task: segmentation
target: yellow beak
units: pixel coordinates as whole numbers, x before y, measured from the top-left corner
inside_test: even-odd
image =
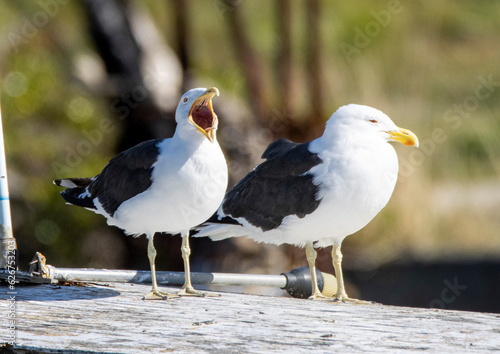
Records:
[[[389,140],[391,141],[395,141],[403,144],[407,146],[414,146],[418,148],[419,144],[419,142],[418,138],[414,133],[409,130],[402,128],[398,128],[398,130],[394,131],[386,131],[386,133],[390,136]]]
[[[188,120],[204,135],[212,142],[215,140],[215,136],[218,124],[218,119],[216,115],[213,110],[212,101],[213,96],[219,96],[219,91],[215,86],[206,90],[206,92],[199,97],[194,101],[188,116]]]

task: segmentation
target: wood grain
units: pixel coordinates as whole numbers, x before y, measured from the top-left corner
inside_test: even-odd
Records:
[[[144,301],[141,296],[150,290],[148,285],[116,284],[107,285],[73,286],[37,285],[16,285],[16,305],[17,337],[15,351],[31,350],[43,353],[47,352],[82,353],[89,352],[118,353],[207,352],[313,352],[350,351],[384,352],[407,351],[446,352],[479,352],[500,350],[500,315],[494,314],[372,305],[359,305],[303,300],[291,298],[222,293],[220,297],[184,298],[161,301]],[[1,324],[1,332],[9,327],[5,317]],[[2,313],[6,311],[5,295],[2,299]],[[178,289],[161,287],[166,290],[174,291]],[[8,292],[4,286],[1,291]]]

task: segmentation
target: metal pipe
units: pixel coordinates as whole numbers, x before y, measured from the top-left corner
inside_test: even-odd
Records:
[[[17,247],[15,239],[12,232],[12,226],[10,208],[7,177],[6,160],[1,113],[1,106],[0,108],[0,269],[17,269]]]
[[[98,269],[64,268],[58,268],[48,265],[49,273],[49,278],[59,281],[104,282],[151,283],[151,271],[114,270]],[[250,286],[267,286],[284,288],[287,284],[287,278],[283,275],[238,274],[228,273],[191,272],[192,284],[213,285]],[[167,285],[182,285],[184,282],[184,272],[156,271],[157,283]]]
[[[303,298],[309,297],[312,293],[310,272],[308,267],[303,267],[278,275],[223,273],[195,272],[191,272],[191,279],[193,284],[206,285],[249,286],[257,286],[278,287],[285,290],[294,297]],[[41,271],[43,278],[48,278],[54,281],[69,282],[113,282],[136,283],[151,283],[151,271],[90,269],[80,268],[57,268],[50,265],[43,265]],[[321,272],[317,269],[318,282],[318,286],[325,296],[333,296],[336,292],[337,285],[335,277],[330,274]],[[184,272],[156,271],[157,283],[165,285],[183,285],[185,280]]]
[[[112,282],[135,283],[151,283],[151,271],[125,270],[115,270],[84,268],[59,268],[46,264],[46,258],[37,251],[30,265],[30,270],[24,278],[29,282],[41,283],[68,282]],[[312,295],[311,278],[309,267],[295,268],[289,272],[278,275],[248,274],[226,273],[191,272],[191,279],[193,284],[210,285],[251,286],[259,286],[278,287],[287,291],[292,297],[307,298]],[[318,287],[323,295],[331,297],[335,295],[337,290],[337,283],[334,275],[323,273],[316,269]],[[157,283],[168,285],[180,285],[185,283],[185,272],[156,271]]]

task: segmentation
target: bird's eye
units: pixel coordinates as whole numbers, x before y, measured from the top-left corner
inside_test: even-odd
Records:
[[[185,97],[183,100],[184,104],[185,103],[189,100],[188,97]]]
[[[373,123],[377,123],[378,121],[374,119],[370,119],[369,122]]]

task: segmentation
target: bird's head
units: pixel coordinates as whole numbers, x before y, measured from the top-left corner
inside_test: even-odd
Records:
[[[176,114],[176,121],[179,126],[185,127],[188,129],[195,129],[205,136],[210,142],[214,142],[215,140],[218,123],[217,115],[214,113],[212,105],[212,98],[219,95],[218,89],[214,87],[208,89],[200,88],[191,89],[182,96],[177,107]]]
[[[330,120],[335,126],[340,125],[347,125],[351,131],[363,139],[378,139],[382,138],[386,141],[395,141],[403,144],[407,146],[414,146],[418,147],[419,143],[417,136],[409,130],[397,127],[391,119],[385,114],[379,110],[368,106],[353,104],[340,107],[334,114]]]

